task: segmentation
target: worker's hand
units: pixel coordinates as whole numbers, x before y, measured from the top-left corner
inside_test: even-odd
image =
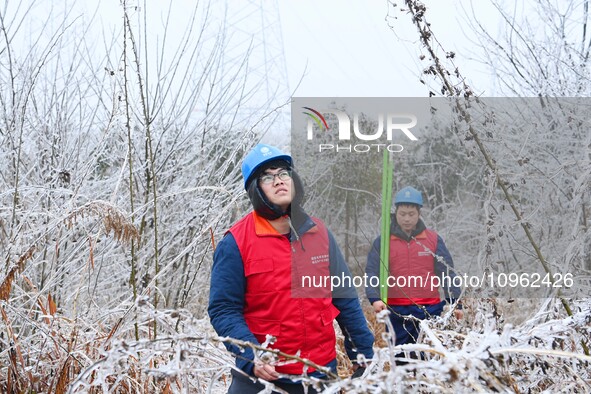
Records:
[[[459,319],[463,319],[464,315],[464,311],[461,309],[456,309],[458,308],[454,309],[453,313],[456,319],[461,320]]]
[[[275,380],[279,378],[279,374],[275,371],[275,367],[273,365],[264,363],[257,361],[254,367],[254,375],[259,378],[269,381]]]
[[[375,301],[372,305],[373,308],[375,313],[378,313],[382,311],[387,309],[387,306],[383,301],[379,300],[377,301]]]

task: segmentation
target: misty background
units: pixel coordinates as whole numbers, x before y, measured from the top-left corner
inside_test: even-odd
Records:
[[[422,345],[432,350],[433,357],[405,368],[393,367],[391,356],[397,352],[370,310],[365,313],[378,339],[375,366],[363,380],[347,381],[350,365],[340,349],[338,388],[364,393],[378,387],[408,389],[435,387],[454,392],[475,389],[550,391],[566,388],[589,389],[589,314],[591,141],[586,100],[572,102],[552,97],[586,97],[589,93],[588,1],[525,1],[521,6],[500,1],[486,2],[487,19],[480,16],[482,2],[427,2],[381,3],[380,10],[355,4],[343,15],[334,1],[327,9],[301,2],[192,2],[102,1],[92,5],[71,1],[51,3],[32,1],[6,1],[0,11],[0,251],[3,263],[0,275],[0,386],[4,392],[76,392],[224,392],[233,361],[205,318],[213,249],[230,225],[250,209],[239,174],[242,158],[259,140],[290,149],[290,104],[293,96],[386,96],[461,97],[453,113],[424,136],[424,141],[396,164],[396,178],[401,186],[410,182],[423,190],[428,201],[427,220],[445,238],[458,261],[483,267],[509,265],[546,267],[554,272],[579,272],[579,292],[568,298],[555,293],[546,297],[506,300],[478,297],[466,299],[467,318],[459,323],[448,316],[425,324]],[[350,219],[337,235],[351,267],[360,270],[369,240],[376,236],[379,199],[372,176],[339,172],[338,158],[332,158],[329,171],[320,176],[303,166],[306,183],[323,182],[308,198],[307,208],[330,222],[333,218]],[[475,99],[488,94],[522,99],[521,114],[508,122],[505,111]],[[347,203],[330,205],[335,193],[348,197]],[[380,170],[359,159],[376,177]],[[418,371],[419,379],[408,379],[408,371]],[[372,212],[374,218],[363,223],[364,212]],[[299,45],[321,51],[306,54]]]

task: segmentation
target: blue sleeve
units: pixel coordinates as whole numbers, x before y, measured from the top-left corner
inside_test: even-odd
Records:
[[[440,257],[443,261],[435,257],[435,274],[440,277],[442,282],[445,286],[443,286],[444,295],[449,302],[454,302],[461,296],[461,289],[457,286],[453,285],[453,280],[457,275],[454,266],[453,260],[442,238],[438,234],[437,239],[437,248],[435,252],[435,255]],[[448,278],[444,280],[444,275]]]
[[[228,337],[259,344],[256,338],[248,327],[244,318],[244,297],[246,286],[246,279],[244,273],[244,268],[240,253],[235,240],[231,234],[227,234],[218,244],[214,252],[211,276],[208,312],[212,325],[219,336]],[[248,348],[242,349],[234,344],[224,343],[227,349],[236,355],[236,366],[248,374],[253,375],[253,366],[254,354],[252,349]]]
[[[375,284],[379,279],[380,274],[379,270],[380,254],[379,255],[381,241],[381,237],[378,237],[374,242],[368,254],[366,269],[366,277],[367,285],[365,291],[366,291],[366,295],[371,305],[372,303],[381,299],[379,287],[372,287],[371,284]]]
[[[333,296],[333,304],[340,312],[336,319],[345,338],[344,344],[348,356],[351,361],[356,362],[358,354],[363,354],[369,361],[373,356],[373,349],[374,337],[368,327],[366,318],[362,310],[356,290],[353,285],[342,289],[343,294],[338,294],[340,297]],[[337,275],[340,277],[351,277],[351,274],[333,235],[329,231],[329,249],[330,267],[331,275]]]
[[[367,321],[361,307],[359,300],[350,298],[333,299],[333,304],[340,312],[336,319],[345,338],[344,343],[347,354],[350,360],[356,362],[358,354],[363,354],[367,360],[371,360],[374,354],[373,349],[374,337],[367,325]]]

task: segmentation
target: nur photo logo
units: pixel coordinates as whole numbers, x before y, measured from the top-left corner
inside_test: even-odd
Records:
[[[412,141],[418,141],[417,137],[410,130],[417,125],[417,118],[414,114],[406,113],[379,113],[375,122],[377,126],[372,130],[362,130],[360,123],[361,114],[356,112],[352,114],[352,118],[344,111],[332,109],[328,110],[320,110],[305,106],[303,114],[307,116],[306,132],[308,141],[314,140],[314,131],[330,132],[331,130],[327,121],[325,115],[332,115],[337,118],[338,138],[338,143],[318,143],[318,152],[351,152],[364,153],[372,151],[380,152],[385,149],[391,152],[400,152],[405,148],[400,144],[391,142],[395,139],[402,137]],[[383,139],[384,134],[387,143],[379,143],[378,141]],[[342,143],[351,141],[363,141],[363,143]]]

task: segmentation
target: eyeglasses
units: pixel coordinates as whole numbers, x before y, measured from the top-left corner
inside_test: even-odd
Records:
[[[265,184],[267,185],[272,183],[275,181],[275,177],[277,177],[282,181],[286,181],[290,179],[291,179],[291,171],[285,170],[283,170],[275,174],[266,174],[259,176],[259,180],[261,184]]]

